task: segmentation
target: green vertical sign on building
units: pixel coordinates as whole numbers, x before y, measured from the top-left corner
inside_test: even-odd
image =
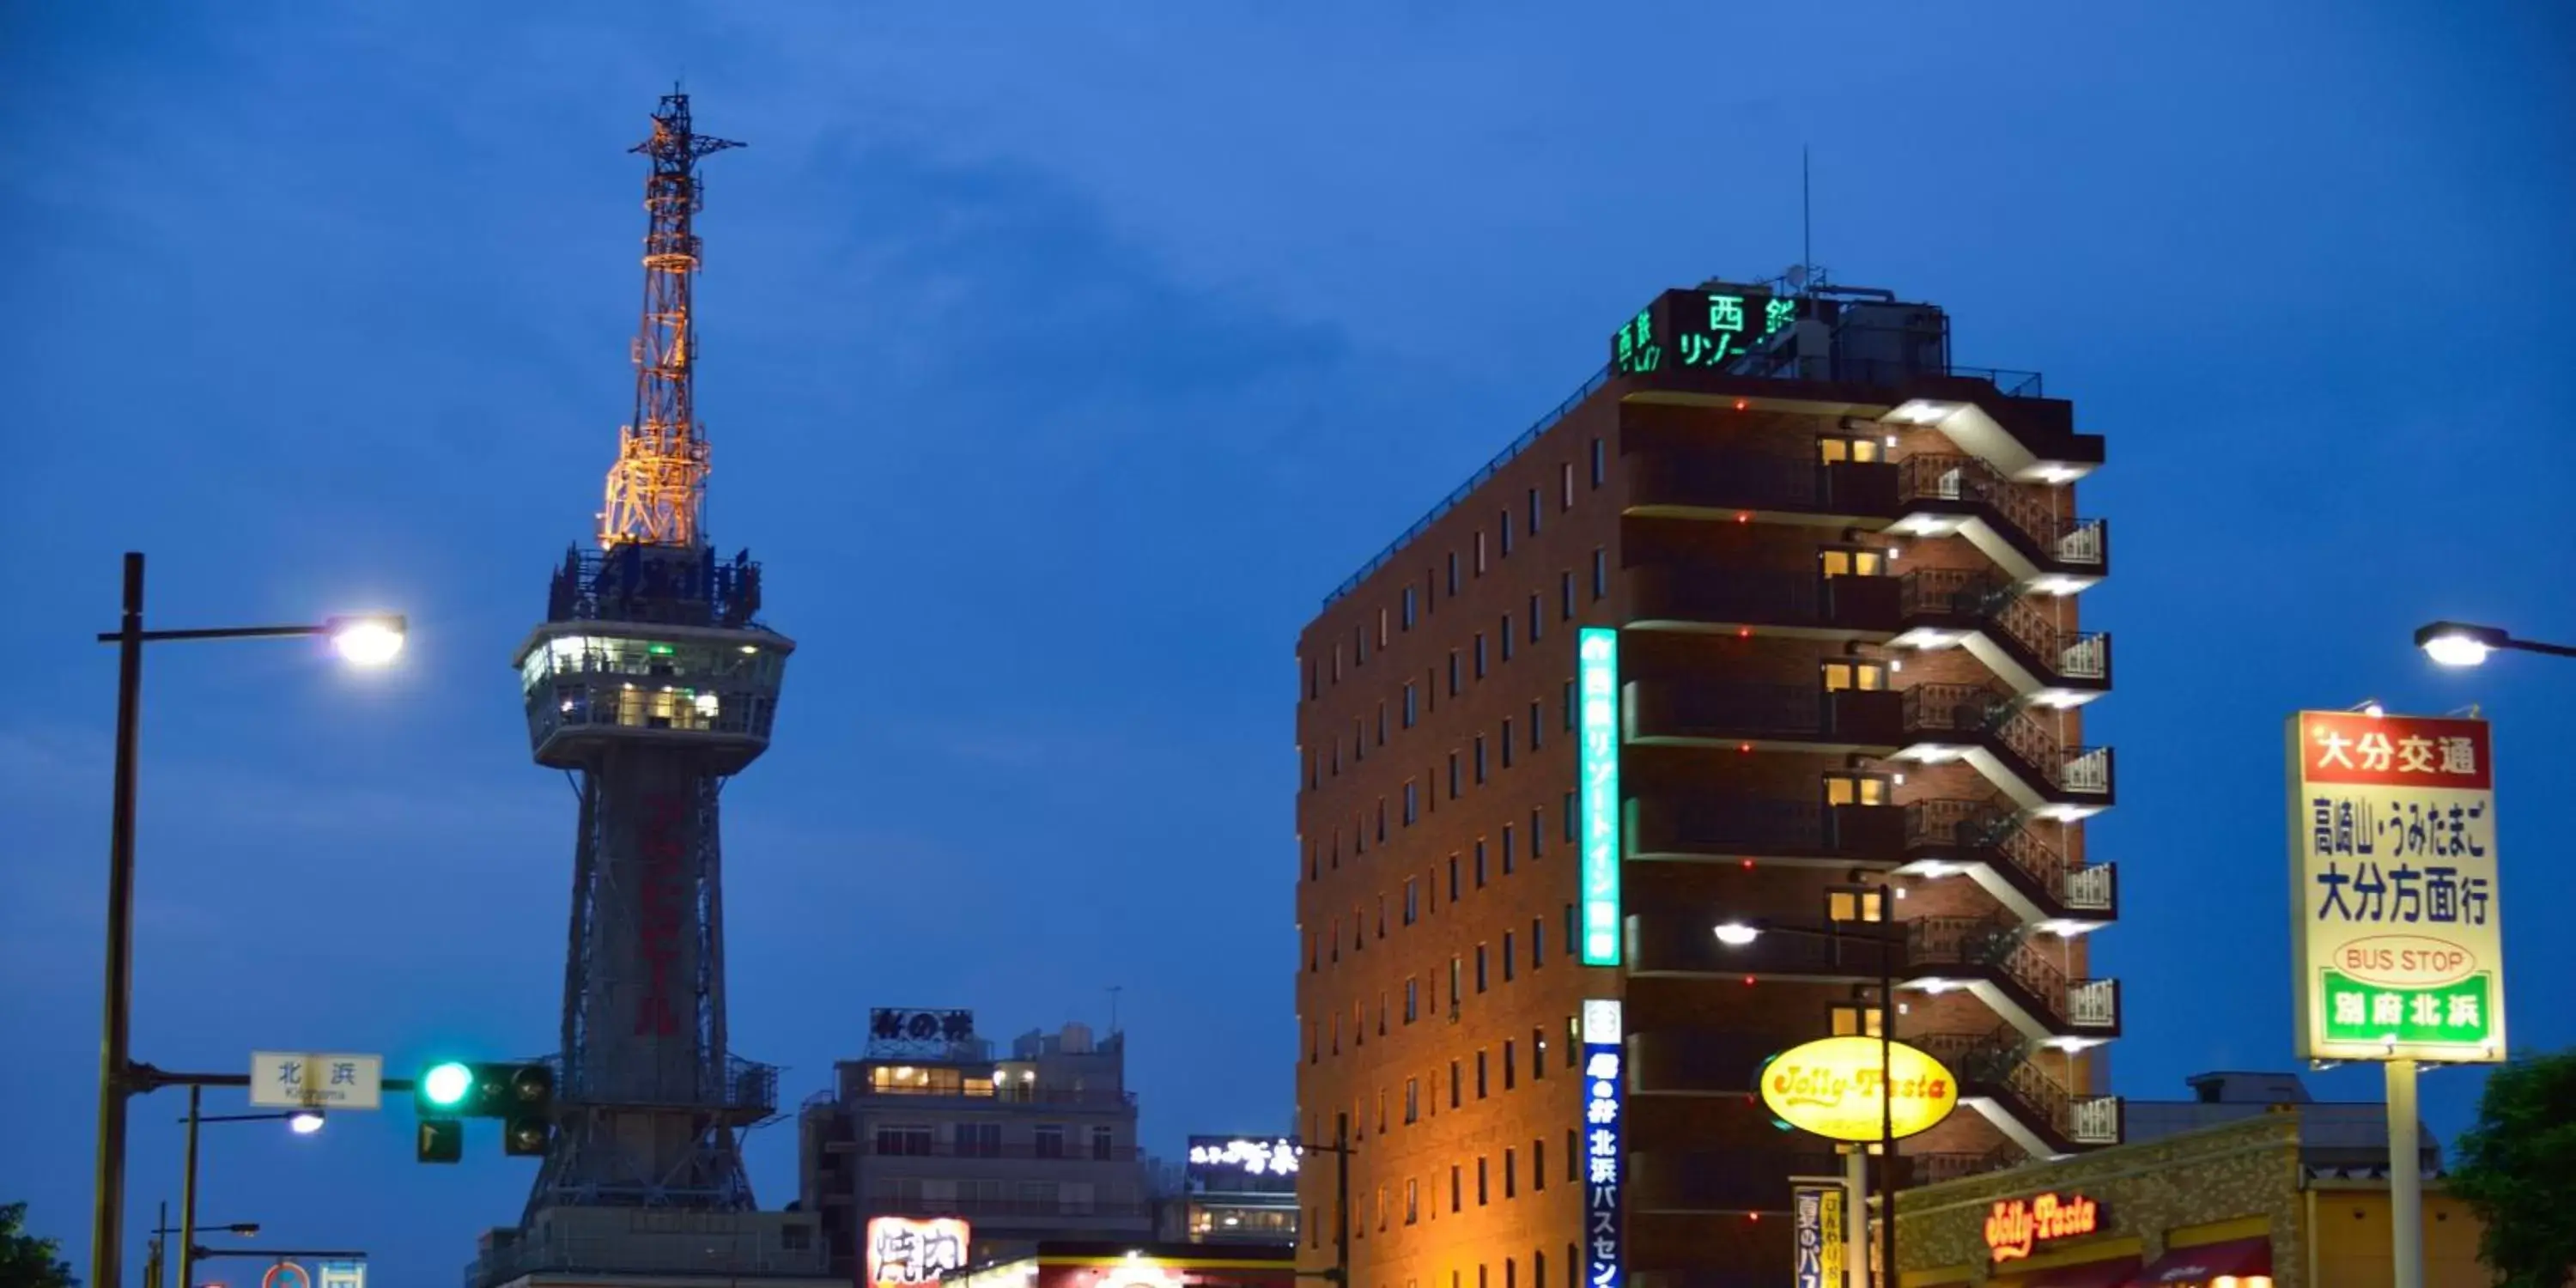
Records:
[[[1580,951],[1585,965],[1616,966],[1621,962],[1622,919],[1620,906],[1621,818],[1619,755],[1621,736],[1617,630],[1587,626],[1578,635],[1579,768],[1582,928]]]

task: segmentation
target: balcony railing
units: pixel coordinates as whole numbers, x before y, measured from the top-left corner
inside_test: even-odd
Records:
[[[2020,824],[2014,812],[1985,800],[1940,798],[1906,805],[1908,847],[1945,846],[1964,851],[1985,850],[1998,854],[2044,889],[2057,888],[2068,869],[2063,856]]]
[[[1933,1033],[1908,1039],[1940,1060],[1961,1078],[1963,1093],[1983,1093],[2007,1104],[2009,1112],[2046,1137],[2070,1143],[2081,1139],[2075,1134],[2077,1098],[2028,1056],[2028,1045],[2017,1031],[2007,1026],[1988,1033]]]
[[[2024,656],[2035,668],[2071,680],[2103,681],[2108,679],[2110,662],[2108,634],[2060,629],[2007,581],[1988,573],[1954,569],[1924,569],[1900,575],[1899,611],[1905,618],[1954,618],[1991,627],[1999,642]]]
[[[2069,908],[2089,911],[2107,911],[2115,908],[2117,897],[2116,864],[2103,863],[2067,870],[2063,881],[2064,901]]]
[[[2112,780],[2111,749],[2098,747],[2065,747],[2048,730],[1999,691],[1979,685],[1923,684],[1904,690],[1904,721],[1909,734],[1955,733],[1987,741],[2011,757],[2036,780],[2035,785],[2073,794],[2108,795]]]
[[[1923,453],[1898,460],[1900,498],[1905,501],[1943,501],[1978,505],[1996,514],[2012,536],[2033,553],[2049,561],[2092,566],[2102,564],[2107,545],[2107,529],[2103,521],[2059,517],[2049,503],[2020,487],[1974,456]]]
[[[1918,977],[1944,965],[1994,973],[2045,1019],[2071,1026],[2073,997],[2064,972],[2006,921],[1966,917],[1925,917],[1905,923],[1909,938],[1908,960]]]
[[[1326,608],[1352,591],[1495,474],[1503,466],[1520,455],[1575,408],[1606,384],[1612,372],[1607,364],[1582,383],[1553,410],[1539,419],[1481,468],[1324,598],[1323,604]]]
[[[851,1098],[858,1099],[881,1096],[962,1098],[992,1100],[1004,1103],[1032,1104],[1109,1109],[1135,1106],[1135,1093],[1120,1091],[1019,1083],[971,1090],[963,1086],[888,1085],[860,1085],[851,1089]]]
[[[2120,1017],[2118,982],[2112,979],[2076,981],[2067,988],[2067,1018],[2076,1027],[2099,1028],[2117,1027]]]
[[[1152,1215],[1150,1205],[1137,1202],[1109,1202],[958,1198],[934,1199],[904,1191],[870,1191],[863,1204],[870,1212],[898,1212],[904,1215],[940,1216],[949,1215],[990,1218],[1143,1218]]]
[[[2116,1145],[2125,1137],[2124,1106],[2121,1097],[2107,1095],[2081,1098],[2072,1101],[2069,1135],[2077,1143],[2089,1145]]]
[[[974,1158],[1079,1162],[1126,1162],[1142,1156],[1137,1146],[1116,1146],[1104,1153],[1085,1142],[1069,1141],[1051,1149],[1027,1143],[984,1145],[882,1137],[858,1142],[857,1153],[875,1157]]]
[[[1685,797],[1671,804],[1658,801],[1639,804],[1632,850],[1640,854],[1686,854],[1712,857],[1800,857],[1831,858],[1862,863],[1896,863],[1900,814],[1891,806],[1827,806],[1816,800],[1747,797]]]

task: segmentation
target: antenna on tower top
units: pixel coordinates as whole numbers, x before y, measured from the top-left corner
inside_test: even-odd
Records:
[[[1801,161],[1801,188],[1802,252],[1797,284],[1802,294],[1813,275],[1810,166],[1808,148],[1802,144]]]
[[[743,144],[694,133],[687,94],[676,85],[653,112],[653,135],[629,150],[650,160],[646,190],[645,299],[632,356],[638,372],[633,420],[621,428],[619,456],[608,477],[600,540],[603,547],[631,544],[687,548],[705,544],[702,515],[710,452],[694,412],[692,371],[698,350],[692,323],[692,277],[699,267],[701,245],[692,221],[703,200],[694,169],[698,158]]]

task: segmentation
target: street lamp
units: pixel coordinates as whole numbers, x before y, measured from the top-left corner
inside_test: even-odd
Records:
[[[311,1135],[323,1126],[323,1113],[317,1109],[222,1115],[201,1115],[202,1085],[189,1085],[189,1115],[180,1121],[187,1126],[181,1207],[179,1278],[180,1288],[193,1288],[193,1266],[200,1250],[194,1242],[197,1233],[196,1208],[200,1125],[204,1123],[271,1121],[285,1120],[296,1135]],[[242,1223],[228,1227],[234,1234],[257,1234],[259,1227],[256,1223]]]
[[[406,629],[404,617],[382,613],[333,618],[317,624],[163,630],[144,629],[144,555],[128,551],[123,558],[122,616],[119,630],[98,634],[99,642],[119,645],[119,666],[106,925],[106,954],[90,1280],[98,1288],[123,1288],[121,1271],[128,1097],[155,1084],[140,1081],[130,1050],[133,885],[139,695],[144,644],[193,640],[318,637],[330,640],[345,659],[360,665],[382,665],[398,654]]]
[[[2483,664],[2492,652],[2500,649],[2532,652],[2563,657],[2576,657],[2576,647],[2514,638],[2503,628],[2438,620],[2417,629],[2414,641],[2436,664],[2454,667],[2469,667]]]
[[[1878,926],[1882,929],[1877,941],[1878,983],[1878,1022],[1881,1052],[1879,1097],[1882,1103],[1882,1134],[1879,1144],[1881,1163],[1881,1284],[1898,1284],[1895,1214],[1896,1201],[1896,1154],[1893,1115],[1894,956],[1885,934],[1891,890],[1881,885]],[[1766,933],[1790,934],[1841,944],[1843,937],[1839,932],[1792,927],[1774,927],[1765,922],[1726,921],[1713,927],[1714,937],[1727,948],[1750,947]],[[1865,1213],[1855,1194],[1855,1220],[1865,1220]],[[1852,1267],[1856,1278],[1862,1267]]]

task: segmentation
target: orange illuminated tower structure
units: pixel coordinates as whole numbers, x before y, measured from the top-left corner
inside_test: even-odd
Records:
[[[579,800],[558,1076],[559,1122],[520,1226],[489,1237],[476,1273],[487,1284],[562,1267],[774,1269],[790,1262],[754,1205],[735,1134],[775,1115],[776,1069],[731,1055],[727,1038],[718,798],[724,783],[765,750],[790,640],[760,624],[760,568],[743,553],[720,561],[702,522],[708,450],[691,395],[698,346],[690,295],[701,248],[692,221],[702,202],[695,162],[734,143],[694,134],[686,95],[663,96],[648,140],[634,149],[649,159],[644,307],[634,350],[637,400],[608,483],[596,549],[574,549],[552,576],[548,617],[516,650],[534,759],[571,777]],[[667,1250],[619,1208],[694,1209],[698,1213]]]
[[[1300,1130],[1309,1142],[1351,1138],[1346,1214],[1330,1163],[1302,1171],[1306,1272],[1326,1270],[1346,1221],[1353,1283],[1450,1288],[1644,1288],[1791,1281],[1792,1179],[1846,1174],[1827,1142],[1780,1126],[1755,1094],[1766,1057],[1812,1038],[1893,1030],[1956,1070],[1963,1108],[1892,1159],[1900,1186],[2116,1143],[2123,1125],[2100,1048],[2120,1031],[2119,984],[2094,974],[2090,934],[2116,921],[2114,869],[2090,853],[2085,822],[2113,803],[2112,752],[2087,742],[2088,714],[2110,688],[2110,638],[2079,623],[2079,606],[2110,569],[2108,528],[2077,510],[2078,485],[2104,462],[2104,444],[2032,375],[1954,366],[1942,309],[1800,275],[1794,280],[1665,291],[1617,329],[1605,368],[1331,594],[1298,641],[1297,1064]]]

